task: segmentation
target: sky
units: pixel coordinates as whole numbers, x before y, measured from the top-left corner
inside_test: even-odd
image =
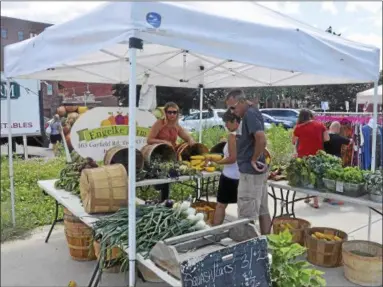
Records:
[[[296,19],[300,21],[318,28],[325,31],[330,25],[336,33],[342,33],[342,37],[359,42],[375,46],[381,49],[381,64],[382,62],[382,1],[344,1],[319,1],[315,2],[305,1],[281,1],[279,2],[257,2],[260,4]],[[36,21],[56,24],[64,22],[80,15],[107,2],[60,2],[56,1],[38,2],[16,2],[18,1],[7,2],[1,1],[1,15]]]

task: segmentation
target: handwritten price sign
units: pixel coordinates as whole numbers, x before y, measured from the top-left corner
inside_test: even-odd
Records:
[[[267,250],[267,243],[265,238],[256,238],[251,240],[229,247],[214,252],[197,258],[193,258],[186,261],[181,264],[181,278],[183,287],[245,287],[270,287],[271,283],[269,271],[269,260]]]

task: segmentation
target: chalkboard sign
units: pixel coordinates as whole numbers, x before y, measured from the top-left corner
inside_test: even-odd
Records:
[[[267,242],[265,238],[257,238],[229,247],[195,258],[189,259],[181,263],[181,279],[183,287],[270,287],[271,283],[269,269],[269,261],[267,249]]]

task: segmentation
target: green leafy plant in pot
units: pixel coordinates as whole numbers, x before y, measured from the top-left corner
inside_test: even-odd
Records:
[[[293,186],[306,186],[310,185],[310,171],[306,163],[305,159],[299,158],[294,158],[290,160],[289,164],[286,169],[286,175],[290,185]]]
[[[367,189],[370,195],[370,199],[377,202],[383,202],[383,169],[379,170],[374,171],[376,172],[371,172],[367,173],[365,177],[367,185]]]
[[[336,182],[339,181],[343,181],[343,179],[344,173],[343,168],[336,168],[332,169],[329,169],[325,172],[323,180],[325,186],[327,190],[334,192],[336,191]]]
[[[272,261],[270,273],[273,287],[321,287],[326,286],[326,282],[323,276],[324,273],[311,267],[311,265],[305,261],[299,260],[297,258],[305,253],[306,249],[299,244],[292,241],[293,237],[291,233],[286,229],[285,231],[278,234],[272,234],[268,236],[268,245],[272,252]]]
[[[363,188],[365,180],[363,176],[363,171],[357,167],[345,167],[344,170],[343,178],[344,184],[344,192],[351,196],[353,195],[351,194],[357,195],[362,192],[363,192]]]

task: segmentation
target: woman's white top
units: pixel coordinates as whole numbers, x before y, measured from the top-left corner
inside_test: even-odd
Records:
[[[224,176],[229,178],[239,180],[240,176],[239,168],[237,162],[236,162],[232,164],[225,164],[222,172]],[[223,151],[224,155],[224,158],[226,158],[230,156],[228,146],[229,142],[227,142],[224,147]],[[234,131],[233,133],[229,133],[236,135],[236,134]]]

